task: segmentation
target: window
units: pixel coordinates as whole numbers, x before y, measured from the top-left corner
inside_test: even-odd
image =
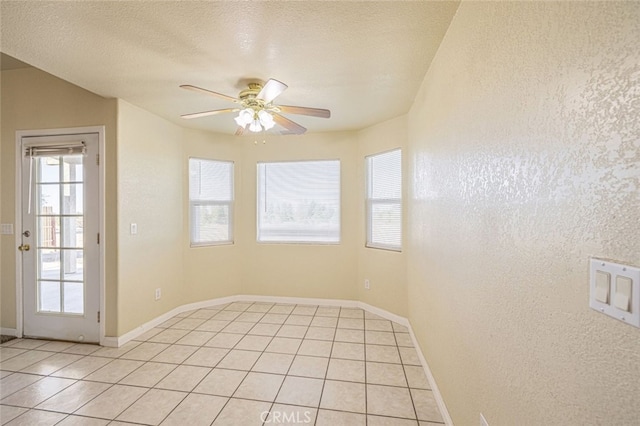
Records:
[[[258,192],[257,199],[258,212],[257,241],[262,242],[325,243],[340,243],[340,163],[337,159],[329,161],[311,161],[258,163]]]
[[[191,246],[233,243],[232,226],[234,192],[233,187],[233,172],[234,166],[233,162],[189,158],[189,189]]]
[[[402,242],[401,224],[402,220],[402,188],[401,149],[387,152],[366,157],[366,176],[367,180],[366,199],[367,221],[367,247],[377,248],[400,251]]]

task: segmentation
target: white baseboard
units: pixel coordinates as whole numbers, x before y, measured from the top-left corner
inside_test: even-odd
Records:
[[[116,348],[119,347],[118,342],[118,338],[116,337],[103,337],[100,342],[101,347],[102,346],[108,347],[112,347]]]
[[[221,298],[188,304],[177,307],[118,337],[105,337],[102,344],[105,346],[120,347],[151,329],[159,325],[178,314],[192,310],[205,308],[218,305],[230,303],[238,300],[238,296],[230,296]]]
[[[13,328],[6,328],[2,327],[1,329],[0,327],[0,334],[5,335],[11,336],[18,337],[17,330]]]
[[[368,304],[363,302],[357,302],[357,307],[365,310],[373,314],[377,315],[386,319],[397,323],[406,327],[410,327],[408,319],[397,315],[377,307]]]
[[[433,376],[424,356],[408,319],[360,301],[337,299],[305,298],[270,296],[254,295],[236,295],[208,300],[179,306],[130,331],[119,337],[105,337],[101,343],[105,346],[119,347],[123,345],[178,314],[192,310],[199,309],[236,302],[261,302],[291,304],[304,304],[326,306],[338,306],[348,308],[360,308],[366,311],[407,327],[419,358],[428,380],[435,399],[444,421],[447,426],[453,426],[453,423]]]
[[[268,296],[256,295],[238,295],[238,301],[244,301],[263,302],[287,304],[303,304],[325,306],[336,306],[352,308],[359,307],[360,302],[351,300],[339,299],[306,298],[294,297]]]
[[[434,377],[429,367],[414,333],[412,328],[409,323],[408,329],[413,343],[430,385],[434,397],[446,426],[453,426],[453,422],[449,414],[445,403],[439,390]]]

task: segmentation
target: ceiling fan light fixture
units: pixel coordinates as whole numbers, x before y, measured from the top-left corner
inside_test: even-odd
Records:
[[[239,126],[244,127],[248,124],[251,123],[254,119],[254,113],[253,109],[249,108],[244,108],[246,109],[241,110],[238,115],[235,119],[236,122]]]
[[[251,132],[260,132],[264,130],[269,130],[275,126],[275,122],[272,115],[265,110],[260,110],[256,112],[253,108],[245,108],[239,112],[238,116],[233,120],[240,126],[244,128],[248,125]]]
[[[253,120],[249,125],[249,130],[252,132],[259,132],[263,130],[259,120],[257,119],[255,120]]]
[[[275,126],[275,122],[272,115],[268,112],[265,110],[260,110],[258,113],[258,117],[261,125],[263,126],[265,130],[269,130]]]

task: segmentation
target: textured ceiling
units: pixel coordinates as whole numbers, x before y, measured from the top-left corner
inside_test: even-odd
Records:
[[[181,125],[233,134],[235,127],[231,115],[214,116],[187,121],[180,118],[180,114],[233,106],[230,102],[179,89],[179,84],[192,84],[236,97],[249,81],[276,78],[290,86],[274,103],[327,108],[333,112],[330,119],[289,115],[312,132],[358,129],[406,113],[457,8],[458,2],[403,1],[385,2],[270,1],[254,2],[142,2],[62,2],[1,1],[1,51],[7,54],[102,96],[120,98]]]

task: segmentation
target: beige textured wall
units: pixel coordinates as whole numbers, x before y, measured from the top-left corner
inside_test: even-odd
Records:
[[[346,299],[356,299],[355,283],[356,277],[356,245],[359,223],[356,213],[361,198],[355,195],[358,191],[356,158],[357,152],[357,138],[354,132],[339,132],[296,136],[269,137],[266,144],[253,144],[251,137],[236,139],[242,151],[242,189],[238,196],[241,204],[237,229],[239,246],[242,251],[241,269],[242,277],[241,293],[260,295]],[[341,159],[341,243],[337,245],[287,244],[256,243],[256,163],[260,161],[311,160],[312,159]]]
[[[357,247],[357,279],[356,286],[358,299],[369,304],[386,310],[398,315],[407,317],[406,250],[399,252],[369,248],[365,247],[366,237],[366,211],[365,200],[366,176],[365,157],[369,155],[383,152],[398,148],[402,149],[403,162],[406,162],[407,124],[405,115],[368,128],[358,132],[357,185],[357,192],[352,195],[358,198],[357,227],[358,232]],[[370,279],[370,290],[364,290],[364,279]],[[404,197],[406,201],[406,174],[405,172],[403,186]],[[403,216],[403,230],[406,230],[406,212]],[[402,242],[406,243],[406,235]]]
[[[357,189],[356,166],[357,141],[355,133],[331,133],[301,137],[268,135],[266,144],[255,144],[251,136],[240,138],[185,129],[183,136],[185,173],[188,157],[195,157],[235,161],[235,244],[189,248],[188,193],[184,193],[184,249],[185,285],[193,302],[237,294],[348,299],[356,299],[355,285],[356,269],[355,243],[358,227],[356,212],[359,200],[353,195]],[[307,159],[340,159],[342,167],[342,241],[340,245],[262,244],[256,243],[256,168],[259,161],[309,160]],[[189,186],[185,174],[184,192]]]
[[[233,136],[217,134],[189,129],[183,129],[182,141],[183,149],[183,216],[184,284],[187,291],[188,302],[195,302],[239,294],[241,286],[241,268],[248,263],[242,254],[242,245],[236,240],[234,244],[228,245],[218,245],[190,248],[189,216],[188,167],[188,159],[191,157],[234,162],[234,182],[235,190],[234,217],[236,234],[239,226],[243,226],[238,222],[239,212],[244,208],[242,194],[245,183],[242,178],[243,163],[240,161],[241,153],[239,140]]]
[[[98,125],[107,125],[107,286],[107,336],[119,336],[182,304],[242,293],[264,295],[347,299],[357,299],[358,249],[362,243],[362,187],[360,180],[366,147],[360,144],[356,132],[332,133],[299,137],[270,137],[266,145],[255,145],[251,139],[220,135],[182,128],[121,100],[106,100],[32,67],[25,70],[7,71],[2,73],[2,223],[13,223],[15,130]],[[255,238],[256,192],[256,162],[302,159],[337,159],[342,161],[342,241],[340,245],[319,245],[257,244]],[[235,245],[190,248],[188,222],[188,160],[190,156],[236,161]],[[15,328],[15,250],[13,239],[4,236],[2,264],[2,327]],[[370,271],[372,282],[386,282],[391,274],[389,266]],[[392,297],[388,308],[399,314],[402,310]],[[153,297],[155,288],[162,288],[163,298],[156,302]],[[138,226],[138,235],[130,235],[130,225],[134,221]],[[371,143],[373,151],[385,144]],[[390,132],[396,132],[400,126],[394,125]],[[377,279],[378,269],[384,278]]]
[[[409,114],[409,245],[408,249],[409,317],[456,425],[477,425],[482,411],[491,425],[636,425],[640,416],[640,330],[593,311],[588,306],[588,257],[601,256],[640,266],[640,230],[638,226],[640,169],[640,3],[636,2],[462,2]]]
[[[124,101],[118,99],[118,242],[118,335],[122,334],[186,302],[187,298],[183,283],[183,192],[182,128]],[[137,223],[137,235],[130,234],[130,223]],[[162,296],[157,302],[154,297],[156,288],[161,288]]]
[[[106,125],[106,157],[105,161],[106,173],[106,210],[107,234],[104,239],[106,254],[106,286],[107,298],[106,327],[107,335],[115,335],[116,329],[115,301],[116,293],[116,189],[115,185],[116,131],[116,105],[115,100],[103,98],[34,68],[2,71],[1,86],[2,96],[1,137],[0,146],[2,154],[0,192],[2,199],[0,214],[0,223],[15,223],[15,135],[17,130],[29,130]],[[1,269],[1,313],[0,326],[7,328],[16,328],[15,267],[17,249],[14,236],[2,236],[0,241],[2,246]]]

